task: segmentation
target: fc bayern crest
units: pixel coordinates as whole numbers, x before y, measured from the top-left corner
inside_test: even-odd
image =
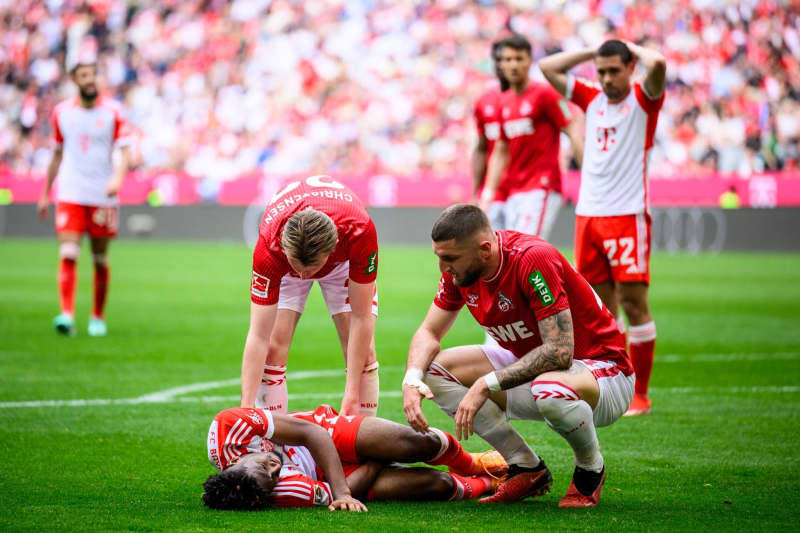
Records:
[[[498,306],[501,311],[506,312],[510,310],[515,308],[511,300],[505,296],[500,292],[498,302]]]

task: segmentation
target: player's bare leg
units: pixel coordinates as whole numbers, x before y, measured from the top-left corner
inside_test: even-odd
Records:
[[[593,283],[592,287],[615,318],[619,329],[626,336],[626,329],[624,320],[619,308],[620,297],[619,290],[619,284],[610,281],[594,284]]]
[[[107,332],[107,328],[104,320],[104,311],[107,294],[110,275],[110,269],[108,264],[107,253],[108,248],[111,238],[90,237],[90,241],[93,258],[94,271],[93,308],[88,327],[88,332],[90,336],[105,336]]]
[[[509,465],[506,480],[499,486],[496,494],[480,501],[486,503],[517,501],[526,497],[535,497],[545,494],[551,487],[552,477],[544,462],[534,452],[508,421],[505,411],[507,398],[505,391],[492,394],[476,414],[473,424],[476,433],[493,446],[502,456]],[[478,378],[495,369],[479,345],[452,348],[442,351],[432,363],[424,380],[434,394],[434,400],[446,414],[452,417],[468,389]]]
[[[356,440],[356,453],[361,457],[383,462],[390,462],[394,461],[407,463],[424,462],[434,465],[445,465],[455,472],[469,474],[476,470],[472,455],[466,452],[454,436],[432,427],[427,433],[420,433],[407,426],[385,419],[366,416],[360,424]]]
[[[288,309],[278,309],[270,338],[268,350],[261,382],[258,389],[255,403],[256,407],[284,414],[287,412],[288,396],[288,390],[286,380],[286,367],[290,347],[301,313]]]
[[[373,500],[378,501],[398,500],[403,501],[445,501],[477,498],[491,487],[491,478],[487,476],[475,476],[466,478],[439,470],[422,467],[410,467],[390,466],[383,469],[375,480],[372,489]]]
[[[599,400],[600,391],[598,383],[590,371],[580,363],[574,361],[571,368],[565,371],[547,372],[536,377],[531,388],[534,400],[539,411],[543,415],[549,426],[563,437],[574,451],[575,469],[569,490],[560,503],[560,507],[580,507],[596,505],[599,500],[605,475],[604,463],[600,450],[594,423],[593,412]]]
[[[61,312],[53,320],[54,327],[60,333],[71,336],[75,336],[74,315],[74,298],[77,281],[77,263],[80,252],[81,234],[73,232],[62,232],[58,234],[59,246],[59,273],[58,280]]]
[[[377,413],[379,394],[379,364],[377,360],[374,338],[370,341],[370,348],[368,357],[363,370],[359,392],[360,406],[360,414],[367,416],[375,416]],[[340,342],[342,349],[342,353],[346,364],[346,357],[349,337],[351,312],[343,312],[332,315],[332,319],[334,323]]]
[[[636,375],[635,392],[631,405],[626,415],[631,416],[650,413],[651,402],[648,396],[648,388],[654,357],[654,350],[656,338],[656,328],[648,305],[648,285],[642,282],[631,282],[629,283],[620,283],[619,291],[621,304],[628,318],[630,325],[629,331],[630,353]]]

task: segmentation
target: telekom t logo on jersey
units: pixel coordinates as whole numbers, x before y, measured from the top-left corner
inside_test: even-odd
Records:
[[[601,144],[601,151],[608,151],[608,146],[615,143],[615,136],[617,131],[615,127],[606,128],[598,127],[597,130],[597,142]]]

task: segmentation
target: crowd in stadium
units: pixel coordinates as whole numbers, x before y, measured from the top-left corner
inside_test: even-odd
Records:
[[[651,160],[651,175],[674,177],[707,172],[754,172],[797,168],[800,157],[800,4],[786,0],[680,0],[655,4],[640,0],[510,0],[506,2],[457,0],[393,2],[386,0],[233,0],[140,1],[0,0],[0,169],[41,175],[49,160],[52,133],[49,116],[55,104],[73,91],[65,72],[67,56],[88,45],[97,47],[100,68],[109,92],[122,100],[136,135],[137,166],[144,168],[182,169],[193,175],[221,181],[258,168],[273,174],[323,172],[343,174],[469,175],[469,154],[475,139],[471,105],[493,76],[489,55],[491,41],[513,30],[531,39],[536,60],[555,51],[597,44],[611,36],[644,43],[661,51],[668,60],[668,88]],[[594,69],[588,63],[578,73],[591,79]]]

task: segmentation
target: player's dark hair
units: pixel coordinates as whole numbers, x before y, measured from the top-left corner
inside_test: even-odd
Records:
[[[524,51],[528,53],[528,55],[532,55],[532,49],[530,41],[520,34],[514,34],[499,41],[499,48],[510,48],[517,51]]]
[[[445,209],[436,220],[431,231],[431,238],[434,242],[438,242],[455,239],[457,242],[475,235],[478,231],[487,229],[491,230],[491,226],[486,215],[481,209],[474,205],[461,203],[462,204],[455,204]]]
[[[281,244],[285,253],[296,259],[305,266],[311,265],[319,259],[320,255],[327,255],[333,252],[337,244],[338,234],[336,226],[330,217],[325,213],[311,209],[305,209],[294,214],[285,224],[281,240]]]
[[[494,63],[495,74],[499,82],[501,87],[501,91],[506,91],[510,86],[510,84],[503,74],[499,67],[500,53],[502,47],[502,43],[503,39],[498,39],[492,43],[491,54],[492,59]]]
[[[268,507],[270,503],[270,494],[258,484],[255,478],[242,469],[229,469],[221,473],[209,476],[203,485],[204,492],[201,498],[207,507],[220,510],[262,510]]]
[[[597,50],[597,55],[604,57],[619,56],[623,64],[628,65],[633,58],[633,56],[626,44],[620,40],[612,39],[604,42]]]

